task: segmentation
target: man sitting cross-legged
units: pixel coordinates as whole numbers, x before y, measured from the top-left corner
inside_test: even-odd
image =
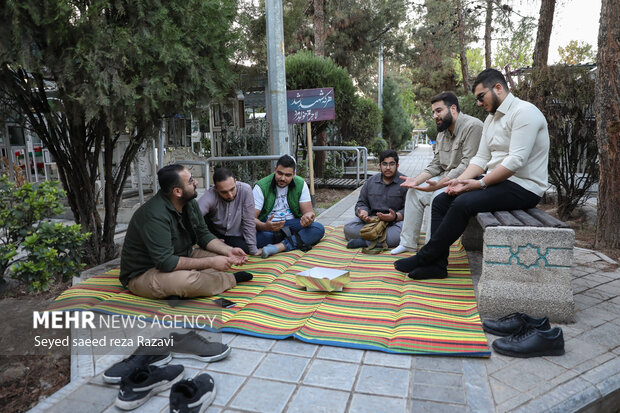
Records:
[[[468,165],[471,158],[475,155],[479,145],[483,124],[479,119],[465,114],[460,111],[458,99],[453,92],[443,92],[431,98],[432,112],[438,131],[437,142],[434,148],[434,157],[427,167],[415,178],[408,178],[401,185],[408,188],[404,213],[403,229],[400,236],[400,244],[390,252],[394,255],[407,251],[416,251],[425,208],[429,205],[436,196],[444,192],[444,188],[450,180],[459,176]],[[426,240],[431,239],[430,231],[427,231]]]
[[[214,186],[210,188],[198,199],[198,203],[210,231],[228,245],[241,248],[248,254],[256,255],[258,251],[256,244],[256,229],[254,219],[254,201],[251,187],[247,184],[236,180],[229,168],[215,168],[213,176]]]
[[[399,156],[395,150],[386,150],[379,155],[381,172],[368,179],[362,188],[355,208],[355,212],[357,217],[345,224],[344,229],[345,238],[349,241],[346,248],[366,248],[370,242],[361,239],[360,231],[373,216],[377,216],[380,220],[388,222],[386,242],[388,246],[392,248],[398,245],[401,231],[407,188],[400,186],[404,175],[398,171]]]
[[[242,249],[228,246],[209,232],[196,200],[196,182],[189,171],[181,165],[173,164],[158,170],[158,181],[161,188],[155,196],[140,207],[133,215],[128,226],[121,256],[120,282],[135,294],[143,297],[160,299],[172,296],[185,297],[195,297],[216,295],[235,286],[238,282],[251,280],[252,274],[242,271],[233,274],[225,272],[233,265],[240,265],[248,260]],[[197,244],[200,248],[194,249]]]
[[[257,230],[257,247],[262,248],[261,255],[264,259],[278,252],[291,250],[299,248],[306,248],[319,242],[324,234],[324,228],[322,224],[314,221],[315,217],[308,187],[303,179],[295,175],[295,161],[290,155],[284,155],[277,160],[274,173],[258,181],[253,191],[255,206],[255,222]],[[282,235],[281,230],[289,232]]]

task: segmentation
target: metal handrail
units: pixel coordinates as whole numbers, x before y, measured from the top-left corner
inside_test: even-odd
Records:
[[[356,160],[356,185],[359,185],[360,181],[360,154],[362,151],[365,153],[364,162],[364,179],[367,174],[367,156],[368,152],[366,147],[358,146],[313,146],[313,151],[354,151],[357,153]]]
[[[198,161],[182,160],[178,160],[174,162],[183,165],[195,165],[202,166],[203,177],[204,175],[205,177],[205,189],[207,189],[210,187],[207,185],[208,173],[208,168],[207,161]]]
[[[249,155],[245,156],[226,156],[212,157],[208,158],[204,161],[200,161],[180,160],[175,162],[186,165],[198,165],[202,167],[203,176],[205,177],[205,189],[210,188],[210,163],[215,162],[232,162],[262,160],[277,160],[283,155]],[[354,151],[358,154],[356,158],[357,164],[356,177],[358,186],[360,179],[360,153],[364,152],[363,165],[365,178],[367,174],[367,161],[368,151],[366,147],[360,146],[314,146],[313,151],[330,151],[334,150],[347,151]]]
[[[264,160],[277,160],[283,155],[248,155],[244,156],[227,156],[213,157],[207,158],[205,162],[203,162],[205,165],[205,189],[208,189],[210,186],[210,168],[209,164],[212,162],[220,162],[241,161]]]

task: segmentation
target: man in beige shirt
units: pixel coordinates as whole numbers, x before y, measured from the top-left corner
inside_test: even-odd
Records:
[[[454,92],[443,92],[431,98],[432,114],[439,132],[434,150],[434,157],[424,171],[414,178],[409,177],[400,185],[409,188],[407,193],[405,206],[403,227],[400,237],[400,244],[390,252],[393,255],[416,250],[425,207],[429,206],[434,198],[444,191],[447,182],[459,176],[466,168],[478,149],[483,126],[482,122],[478,119],[460,112],[459,102]],[[430,231],[427,231],[426,240],[430,239]]]

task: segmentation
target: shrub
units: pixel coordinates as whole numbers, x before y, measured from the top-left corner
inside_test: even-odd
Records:
[[[8,270],[12,277],[26,284],[30,291],[38,291],[47,290],[51,282],[58,280],[66,281],[81,270],[85,264],[81,264],[82,245],[89,237],[90,233],[82,233],[80,225],[66,226],[60,223],[45,222],[46,219],[63,212],[64,208],[60,201],[65,192],[58,187],[58,182],[44,182],[37,187],[31,183],[25,183],[21,188],[9,181],[7,177],[0,177],[0,277]]]
[[[369,151],[373,154],[378,157],[381,152],[388,149],[388,145],[385,139],[378,137],[372,143],[369,149]]]
[[[583,202],[590,188],[598,179],[598,172],[596,132],[596,121],[592,107],[594,99],[594,79],[586,68],[555,66],[541,71],[520,84],[514,91],[516,95],[535,104],[544,114],[548,123],[550,139],[549,166],[549,180],[556,187],[558,214],[562,219],[568,219],[575,208]]]

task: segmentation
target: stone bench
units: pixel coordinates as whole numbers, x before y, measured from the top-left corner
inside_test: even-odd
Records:
[[[515,312],[523,312],[533,316],[548,316],[552,322],[573,322],[575,309],[571,284],[571,270],[573,262],[574,231],[563,222],[536,208],[527,210],[501,211],[490,213],[480,213],[471,220],[462,238],[463,245],[469,250],[482,250],[482,271],[477,290],[479,311],[482,317],[500,317]]]

